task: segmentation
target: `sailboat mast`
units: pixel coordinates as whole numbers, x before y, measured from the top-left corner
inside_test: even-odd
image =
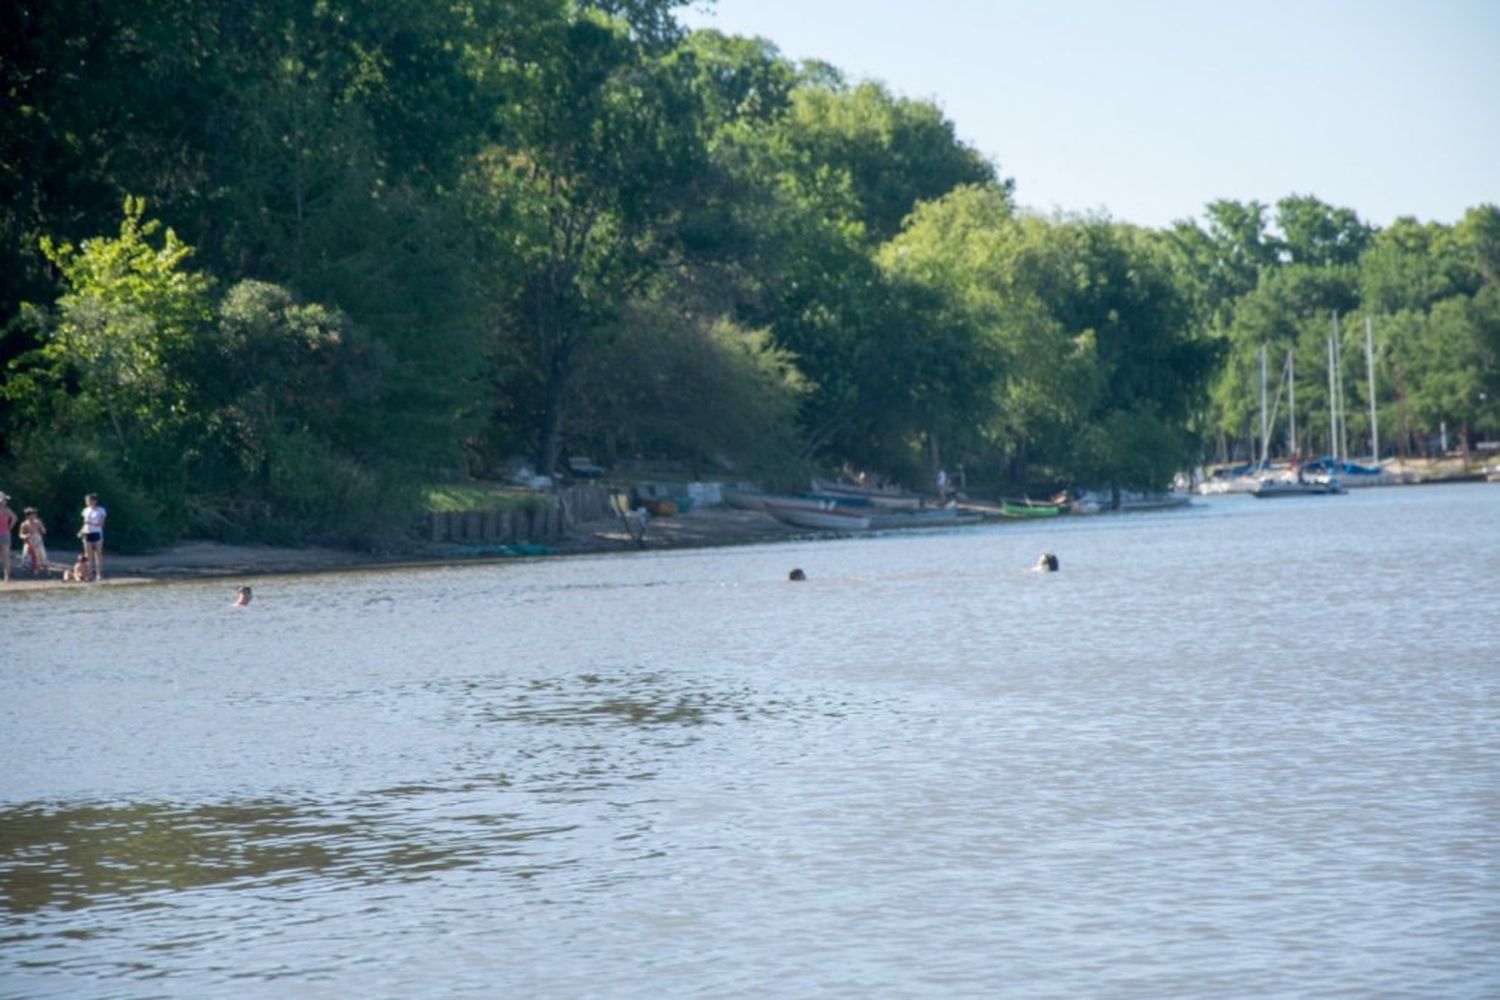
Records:
[[[1337,312],[1333,311],[1333,323],[1334,333],[1328,337],[1328,389],[1330,413],[1330,426],[1329,430],[1330,440],[1330,454],[1334,462],[1338,463],[1338,427],[1336,397],[1335,350],[1335,343],[1337,336]]]
[[[1260,460],[1259,464],[1262,469],[1266,466],[1269,455],[1269,448],[1266,401],[1267,397],[1266,347],[1263,343],[1259,353],[1260,385]]]
[[[1293,349],[1289,348],[1287,352],[1286,370],[1289,401],[1289,437],[1288,448],[1293,455],[1298,453],[1297,443],[1295,398],[1294,353]]]
[[[1335,354],[1336,395],[1338,419],[1339,445],[1339,457],[1341,461],[1347,461],[1349,457],[1347,425],[1347,409],[1345,397],[1345,389],[1342,377],[1342,348],[1341,337],[1336,330],[1334,344]]]
[[[1370,464],[1378,466],[1380,461],[1377,414],[1375,377],[1373,361],[1373,339],[1371,318],[1366,315],[1366,340],[1365,344],[1369,387],[1369,399],[1372,457]]]

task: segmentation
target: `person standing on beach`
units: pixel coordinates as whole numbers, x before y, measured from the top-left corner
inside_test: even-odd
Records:
[[[29,560],[32,574],[45,573],[49,570],[48,556],[45,544],[46,527],[38,515],[37,508],[27,507],[24,511],[24,518],[19,529],[19,533],[24,545],[24,554]]]
[[[89,578],[94,581],[103,581],[103,563],[102,552],[104,527],[107,515],[106,509],[99,505],[97,494],[91,493],[85,497],[85,506],[81,512],[83,525],[79,533],[84,545],[84,551],[89,567]]]
[[[0,492],[0,561],[3,561],[3,581],[7,583],[11,580],[11,533],[14,529],[17,521],[16,513],[7,505],[10,498],[7,494]]]

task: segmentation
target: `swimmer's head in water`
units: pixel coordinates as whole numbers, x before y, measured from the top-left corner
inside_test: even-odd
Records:
[[[803,570],[799,568],[794,568],[789,574],[789,580],[794,582],[806,580],[806,576]]]
[[[243,586],[238,589],[236,593],[236,599],[235,603],[239,605],[247,605],[252,600],[252,589],[248,586]]]

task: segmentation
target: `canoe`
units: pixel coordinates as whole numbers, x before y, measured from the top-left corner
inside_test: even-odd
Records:
[[[1002,517],[1018,519],[1040,518],[1057,516],[1063,512],[1063,506],[1056,504],[1035,502],[1027,500],[1018,500],[1002,499],[1000,512]]]

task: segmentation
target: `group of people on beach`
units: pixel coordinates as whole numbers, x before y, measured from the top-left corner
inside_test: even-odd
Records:
[[[12,579],[12,533],[16,531],[22,544],[22,565],[28,568],[33,576],[50,575],[51,569],[46,546],[47,529],[35,507],[25,507],[20,518],[9,505],[10,495],[0,491],[0,567],[6,584]],[[89,493],[85,499],[85,505],[81,512],[81,526],[77,534],[83,547],[73,565],[63,571],[64,582],[87,582],[103,580],[103,537],[107,511],[99,502],[97,494]]]

